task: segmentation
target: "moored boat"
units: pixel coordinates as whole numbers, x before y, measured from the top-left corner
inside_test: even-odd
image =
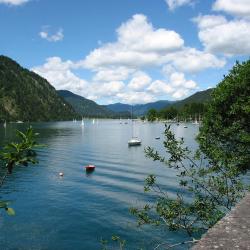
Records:
[[[90,165],[85,166],[85,170],[91,172],[89,171],[94,171],[95,169],[95,165],[88,164]]]
[[[135,137],[131,138],[128,142],[128,146],[137,146],[141,145],[141,140]]]

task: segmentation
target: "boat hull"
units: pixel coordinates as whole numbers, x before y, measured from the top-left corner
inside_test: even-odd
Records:
[[[141,141],[137,139],[132,139],[128,141],[128,146],[140,146],[141,145]]]
[[[85,166],[86,173],[87,172],[91,172],[95,170],[95,166],[93,165],[87,165],[89,166]]]

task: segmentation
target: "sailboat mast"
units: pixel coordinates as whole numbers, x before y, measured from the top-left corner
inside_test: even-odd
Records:
[[[132,139],[134,137],[133,124],[134,126],[133,121],[133,105],[131,105],[131,119],[132,127],[131,125],[132,132],[131,130]]]

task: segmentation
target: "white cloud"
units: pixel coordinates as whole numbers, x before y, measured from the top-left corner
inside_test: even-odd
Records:
[[[186,48],[182,50],[177,52],[170,55],[168,55],[169,60],[172,64],[177,70],[185,72],[194,73],[204,70],[208,68],[219,68],[223,67],[226,63],[227,62],[223,59],[219,59],[214,55],[208,52],[200,51],[194,48]]]
[[[43,39],[44,39],[50,42],[57,42],[63,40],[64,37],[63,30],[61,27],[58,31],[54,32],[56,33],[51,34],[50,29],[50,27],[48,26],[44,26],[46,27],[43,27],[41,32],[39,32],[39,36]]]
[[[48,80],[57,90],[61,89],[65,89],[93,100],[96,100],[103,97],[110,97],[122,91],[125,85],[122,81],[116,81],[97,83],[93,82],[89,82],[75,75],[72,71],[72,69],[76,68],[76,64],[71,61],[64,61],[59,57],[52,57],[47,59],[45,65],[35,67],[31,69],[33,71]]]
[[[186,81],[185,76],[183,73],[177,72],[175,72],[171,74],[169,78],[170,78],[170,82],[172,86],[176,88],[176,87],[181,88],[179,87],[183,88],[188,89],[193,89],[197,88],[197,84],[193,81],[191,80],[187,80]]]
[[[199,38],[205,47],[206,51],[214,53],[223,53],[228,56],[239,55],[250,55],[250,22],[246,20],[231,20],[229,21],[222,16],[208,15],[200,16],[193,20],[198,24],[199,30]]]
[[[24,4],[29,1],[31,0],[0,0],[0,4],[4,4],[17,6],[20,5]]]
[[[182,6],[187,5],[194,3],[194,1],[192,0],[165,0],[170,10],[172,11],[177,8]]]
[[[174,99],[181,99],[188,95],[189,93],[190,92],[186,89],[179,89],[175,91],[172,96]]]
[[[70,61],[63,62],[60,57],[52,57],[47,59],[45,64],[44,65],[35,67],[31,69],[31,70],[40,75],[46,79],[57,89],[65,89],[73,92],[77,94],[86,95],[86,94],[85,90],[88,85],[86,81],[76,76],[71,70],[74,66],[74,64]]]
[[[135,91],[141,91],[145,89],[150,83],[152,80],[150,76],[143,72],[136,72],[133,77],[130,81],[128,85],[128,88]]]
[[[169,84],[165,83],[166,82],[159,80],[157,80],[153,82],[152,83],[147,89],[149,91],[155,94],[160,95],[169,94],[173,92],[174,91],[173,87]]]
[[[128,48],[133,51],[142,52],[151,52],[155,53],[160,52],[166,52],[175,50],[180,48],[184,43],[182,39],[179,34],[174,31],[163,29],[154,29],[153,24],[149,23],[146,16],[141,14],[137,14],[132,17],[133,18],[124,23],[117,29],[118,39],[118,43],[124,48]]]
[[[248,0],[216,0],[214,4],[213,5],[213,10],[218,11],[223,11],[229,14],[240,17],[250,17],[250,1]]]
[[[129,20],[121,25],[117,30],[118,37],[116,42],[106,44],[92,51],[85,59],[82,63],[82,66],[93,70],[97,70],[100,68],[114,66],[121,66],[129,68],[138,68],[151,65],[158,65],[161,63],[162,55],[182,48],[184,42],[180,35],[174,31],[163,29],[154,29],[151,23],[148,22],[147,17],[141,14],[135,15]]]
[[[211,29],[217,26],[222,25],[227,23],[227,19],[223,16],[219,15],[203,15],[205,16],[200,15],[197,17],[192,19],[196,24],[197,22],[198,27],[200,30],[205,29]]]
[[[99,47],[92,51],[82,60],[74,62],[70,61],[63,61],[58,57],[48,58],[44,65],[32,68],[34,71],[48,79],[50,83],[58,89],[66,89],[90,99],[109,103],[116,101],[128,103],[142,103],[151,102],[161,98],[170,98],[179,99],[184,97],[192,91],[198,88],[197,83],[191,79],[187,79],[184,73],[195,73],[208,68],[219,68],[225,66],[225,59],[219,59],[208,51],[201,51],[194,48],[185,47],[184,42],[180,35],[174,31],[163,29],[157,29],[148,21],[146,16],[137,14],[122,24],[117,30],[117,40],[111,43],[99,44]],[[207,29],[228,21],[226,19],[218,18],[212,22],[211,20],[195,21],[200,25],[200,29]],[[87,81],[81,78],[74,73],[74,69],[83,70],[90,70],[93,75]],[[147,72],[149,66],[150,68],[150,77]],[[50,36],[43,34],[44,38]]]
[[[89,86],[88,92],[88,96],[95,95],[99,98],[106,97],[111,97],[123,91],[123,89],[125,86],[125,84],[121,81],[111,81],[113,82],[108,82],[100,84],[98,84],[96,83],[91,86]]]
[[[179,72],[171,72],[168,78],[167,83],[165,81],[159,80],[154,81],[147,89],[149,91],[157,95],[162,96],[166,95],[167,94],[174,98],[175,99],[179,99],[185,97],[190,91],[191,90],[197,89],[197,83],[191,80],[186,80],[185,76],[183,73]]]
[[[117,67],[113,68],[105,68],[101,69],[97,72],[93,78],[94,81],[100,81],[104,82],[111,81],[122,81],[127,79],[130,74],[134,72],[134,70],[126,68],[127,67]]]
[[[133,91],[129,92],[118,93],[116,96],[120,102],[134,104],[142,104],[156,101],[157,100],[155,96],[149,93],[145,92],[138,92]]]
[[[151,23],[149,23],[144,15],[135,15],[129,20],[120,26],[117,31],[118,37],[116,42],[106,44],[92,51],[79,65],[97,72],[96,77],[97,80],[104,78],[104,75],[114,77],[112,80],[124,80],[126,74],[123,74],[124,78],[123,77],[119,79],[120,73],[113,74],[115,70],[123,72],[123,71],[130,72],[128,75],[133,71],[147,67],[158,67],[171,62],[179,70],[183,70],[186,72],[197,72],[209,68],[216,68],[223,67],[225,63],[225,60],[217,58],[216,56],[210,53],[197,50],[193,48],[184,47],[184,42],[181,37],[176,32],[163,29],[154,29]]]

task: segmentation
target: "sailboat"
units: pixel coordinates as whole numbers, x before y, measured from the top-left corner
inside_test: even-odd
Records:
[[[5,119],[5,121],[3,125],[5,129],[7,125],[6,120]]]
[[[199,122],[198,122],[196,114],[195,115],[195,122],[194,120],[193,124],[198,125],[199,125]]]
[[[82,126],[83,128],[84,124],[83,118],[82,117],[81,127]]]
[[[133,112],[133,105],[131,108],[131,122],[132,126],[131,124],[132,128],[132,137],[128,142],[128,146],[140,146],[141,144],[141,140],[137,137],[134,136],[134,127]]]

